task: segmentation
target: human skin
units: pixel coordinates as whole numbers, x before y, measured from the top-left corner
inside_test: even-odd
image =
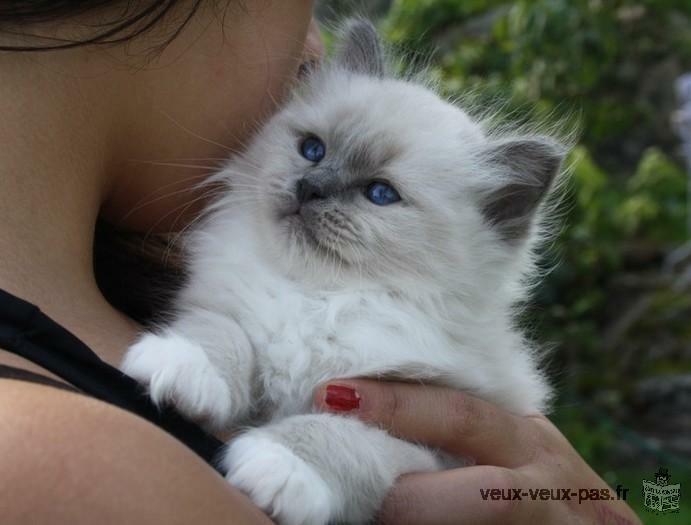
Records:
[[[141,327],[110,306],[97,288],[92,269],[93,230],[99,214],[114,223],[142,233],[178,231],[193,222],[205,200],[193,186],[209,172],[170,164],[206,165],[242,147],[256,125],[275,108],[296,75],[300,63],[320,56],[321,45],[314,32],[308,34],[313,2],[305,0],[243,0],[241,9],[232,2],[226,14],[205,7],[167,48],[150,60],[149,51],[165,32],[163,27],[124,46],[90,47],[36,54],[0,53],[0,287],[35,304],[91,347],[104,361],[117,366]],[[266,521],[247,500],[180,443],[142,419],[95,400],[33,384],[3,379],[0,383],[0,512],[4,523],[92,523],[97,512],[100,523],[262,523]],[[396,495],[418,491],[406,510],[414,516],[446,509],[444,515],[453,516],[455,487],[466,482],[466,474],[452,471],[420,477],[407,475],[392,493],[383,515],[402,516]],[[406,426],[391,428],[410,439],[429,426],[428,390],[412,389],[391,418],[385,410],[377,414],[388,422],[404,418]],[[52,376],[48,371],[0,349],[0,362]],[[557,458],[578,458],[555,429]],[[520,441],[527,450],[541,449],[547,437],[537,432]],[[64,24],[37,29],[73,36],[82,30],[78,25]],[[580,486],[599,479],[586,466],[575,480]],[[453,414],[457,403],[451,398],[439,397],[434,405]],[[485,422],[501,413],[487,404],[478,409]],[[555,485],[573,482],[563,471],[551,469]],[[399,386],[379,384],[376,391],[384,399]],[[484,506],[489,522],[504,523],[501,512],[491,521],[495,506]],[[468,434],[460,432],[454,439],[463,443]],[[434,506],[422,496],[434,492]],[[536,476],[547,471],[536,464]],[[450,437],[429,435],[431,441]]]
[[[415,473],[402,476],[389,494],[379,514],[379,521],[386,524],[450,525],[571,524],[638,525],[641,521],[624,501],[620,500],[584,500],[579,503],[578,497],[563,498],[563,488],[577,493],[584,489],[616,498],[616,492],[602,492],[608,488],[605,482],[590,468],[553,424],[542,414],[518,416],[467,394],[442,387],[413,385],[405,383],[345,379],[330,382],[317,388],[314,395],[314,409],[356,416],[364,422],[378,426],[398,437],[438,448],[454,457],[474,460],[474,465],[435,473]],[[516,488],[521,491],[522,499],[483,500],[482,491],[496,488],[513,497]],[[342,394],[344,387],[349,390],[346,400],[357,399],[355,403],[329,401],[327,394],[329,385],[336,385]],[[530,490],[552,489],[562,500],[531,500]]]
[[[199,198],[192,185],[200,180],[200,170],[172,168],[142,161],[196,164],[210,163],[180,159],[220,158],[241,147],[258,121],[271,112],[295,77],[300,63],[319,55],[321,45],[314,32],[308,35],[313,2],[304,0],[243,0],[241,9],[233,2],[225,14],[205,7],[171,45],[148,62],[152,44],[160,42],[162,34],[149,34],[125,46],[93,47],[34,54],[0,53],[0,278],[0,288],[40,306],[45,313],[79,337],[105,361],[116,366],[139,331],[137,324],[110,306],[99,291],[93,275],[92,238],[99,212],[110,221],[138,231],[167,231],[184,227],[199,209],[188,205]],[[0,512],[3,524],[46,523],[62,524],[114,523],[143,524],[158,523],[264,523],[268,521],[251,502],[178,441],[142,419],[95,400],[29,383],[0,379]],[[0,349],[0,362],[53,376],[45,370]],[[39,31],[78,33],[80,28],[66,24],[28,29]]]

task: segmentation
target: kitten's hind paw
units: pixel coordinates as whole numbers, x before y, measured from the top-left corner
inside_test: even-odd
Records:
[[[273,440],[261,430],[252,430],[231,442],[226,452],[224,463],[228,473],[227,480],[247,494],[255,504],[266,512],[281,525],[320,525],[328,523],[340,506],[338,498],[314,469],[285,446]]]
[[[147,387],[152,400],[159,405],[170,404],[176,407],[181,413],[211,429],[218,430],[226,428],[232,417],[232,400],[229,386],[209,360],[202,347],[178,335],[172,334],[159,335],[147,334],[129,349],[121,366],[122,371],[134,378]]]

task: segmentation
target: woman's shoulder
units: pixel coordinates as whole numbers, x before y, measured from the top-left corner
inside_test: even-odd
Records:
[[[156,523],[227,522],[232,515],[247,523],[269,523],[263,515],[195,454],[173,438],[142,418],[93,398],[40,384],[13,380],[0,380],[0,471],[0,506],[3,510],[3,523],[49,522],[54,523],[93,523],[96,516],[103,522]]]
[[[0,379],[10,376],[20,379],[19,375],[24,375],[27,380],[31,375],[34,381],[47,383],[51,383],[55,386],[62,385],[68,388],[74,388],[62,378],[38,365],[14,353],[4,349],[0,345]]]

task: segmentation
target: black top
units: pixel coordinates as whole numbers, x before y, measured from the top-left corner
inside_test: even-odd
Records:
[[[153,404],[143,387],[130,377],[101,360],[95,353],[76,337],[42,313],[38,307],[0,289],[0,348],[21,356],[62,378],[82,392],[136,414],[148,420],[177,438],[200,456],[215,469],[224,474],[216,459],[223,443],[183,417],[170,407],[160,409]],[[10,367],[0,366],[0,377],[36,381],[37,376],[44,378],[38,381],[55,387],[58,383],[42,376]]]

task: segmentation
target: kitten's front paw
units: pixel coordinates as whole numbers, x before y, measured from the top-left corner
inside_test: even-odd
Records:
[[[231,442],[224,458],[228,481],[246,493],[258,507],[262,509],[281,525],[317,525],[326,524],[330,518],[334,518],[340,507],[338,498],[314,469],[286,447],[274,441],[261,430],[255,430],[243,435]]]
[[[183,414],[190,418],[214,429],[224,429],[232,419],[232,404],[229,386],[214,367],[201,347],[183,337],[173,334],[159,335],[147,334],[129,349],[121,366],[121,370],[146,386],[153,401],[157,404],[172,404]]]

